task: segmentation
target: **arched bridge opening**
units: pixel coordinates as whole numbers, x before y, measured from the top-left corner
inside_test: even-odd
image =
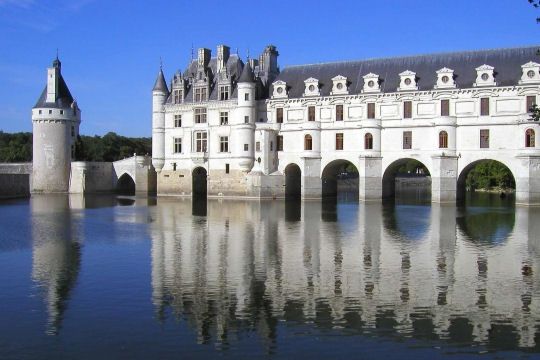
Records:
[[[207,172],[205,168],[201,167],[196,167],[192,173],[192,193],[193,197],[200,198],[206,198],[207,194]]]
[[[461,172],[457,181],[457,197],[458,203],[462,204],[466,203],[467,199],[475,195],[484,194],[484,199],[476,199],[481,202],[489,202],[492,206],[494,201],[499,202],[506,202],[515,200],[514,194],[516,186],[515,178],[511,170],[503,163],[499,161],[491,159],[482,159],[473,162],[466,166]],[[489,196],[493,194],[498,196]]]
[[[321,186],[323,199],[330,199],[335,198],[341,200],[358,200],[359,188],[359,175],[357,167],[352,162],[345,160],[334,160],[326,165],[322,172],[321,180],[322,182]]]
[[[382,193],[383,199],[396,199],[407,202],[425,202],[430,201],[431,195],[431,175],[426,165],[416,159],[408,158],[404,158],[395,161],[388,166],[383,174],[382,185]]]
[[[136,185],[134,180],[129,174],[125,173],[121,175],[117,182],[116,189],[117,194],[124,195],[132,196],[135,195],[136,191]]]
[[[285,200],[299,200],[301,197],[301,178],[302,176],[300,167],[296,164],[293,163],[288,165],[285,169]]]

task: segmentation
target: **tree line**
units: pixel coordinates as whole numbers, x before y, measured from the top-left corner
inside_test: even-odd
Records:
[[[103,136],[78,136],[75,146],[75,161],[101,161],[110,162],[119,160],[131,156],[135,153],[139,155],[151,155],[151,138],[142,137],[140,138],[127,137],[121,136],[113,132],[110,132]],[[5,162],[9,163],[18,162],[28,162],[32,161],[32,133],[27,132],[11,133],[7,133],[0,131],[0,162]]]

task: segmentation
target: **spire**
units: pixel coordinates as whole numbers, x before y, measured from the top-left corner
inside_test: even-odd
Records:
[[[53,66],[53,68],[57,68],[60,69],[61,67],[61,63],[59,59],[59,52],[57,47],[56,52],[56,57],[52,64]]]
[[[250,65],[248,60],[244,67],[241,75],[238,81],[240,83],[253,83],[254,81],[253,73]]]
[[[166,94],[169,94],[169,92],[165,79],[162,68],[160,65],[160,69],[157,76],[153,89],[153,91],[160,91]]]

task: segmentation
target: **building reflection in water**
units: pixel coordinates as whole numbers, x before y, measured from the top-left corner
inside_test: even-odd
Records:
[[[304,202],[299,205],[286,202],[230,201],[224,202],[209,200],[206,205],[206,217],[194,216],[191,201],[160,199],[151,216],[153,301],[158,319],[165,321],[169,315],[188,321],[197,334],[200,343],[216,342],[225,347],[243,331],[257,331],[270,349],[276,341],[277,326],[280,320],[331,329],[345,328],[364,334],[385,335],[444,341],[454,344],[476,344],[496,348],[535,347],[539,319],[540,247],[537,236],[540,232],[537,209],[518,208],[494,215],[496,219],[475,217],[484,215],[451,206],[436,205],[411,207],[376,204],[355,205],[338,203]]]

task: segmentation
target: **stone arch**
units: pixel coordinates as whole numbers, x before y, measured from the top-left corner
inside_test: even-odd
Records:
[[[415,178],[422,178],[431,177],[431,172],[425,163],[415,158],[401,158],[394,161],[388,165],[383,173],[382,182],[382,195],[383,199],[391,199],[395,197],[396,193],[396,178],[398,175],[406,177]],[[410,167],[409,172],[404,171],[402,167]],[[430,189],[431,187],[431,182],[429,179]],[[432,194],[430,190],[428,194]]]
[[[286,166],[284,171],[285,175],[285,199],[301,199],[301,182],[302,174],[301,169],[296,163],[291,163]]]
[[[136,184],[133,178],[129,173],[125,172],[118,178],[116,186],[116,191],[118,194],[131,196],[135,195],[136,191]]]
[[[207,170],[203,167],[198,166],[194,168],[192,172],[192,195],[199,197],[206,197],[207,193]]]
[[[322,170],[321,179],[321,183],[322,197],[325,198],[337,197],[339,190],[343,190],[357,197],[359,192],[358,173],[358,168],[353,162],[343,159],[338,159],[329,162]]]
[[[516,178],[513,171],[507,163],[503,161],[485,158],[472,161],[465,166],[464,167],[459,174],[457,181],[456,195],[458,202],[462,202],[466,197],[467,186],[466,181],[469,174],[476,166],[487,161],[494,161],[497,163],[503,165],[507,169],[511,176],[511,182],[510,186],[515,188],[516,184]]]

